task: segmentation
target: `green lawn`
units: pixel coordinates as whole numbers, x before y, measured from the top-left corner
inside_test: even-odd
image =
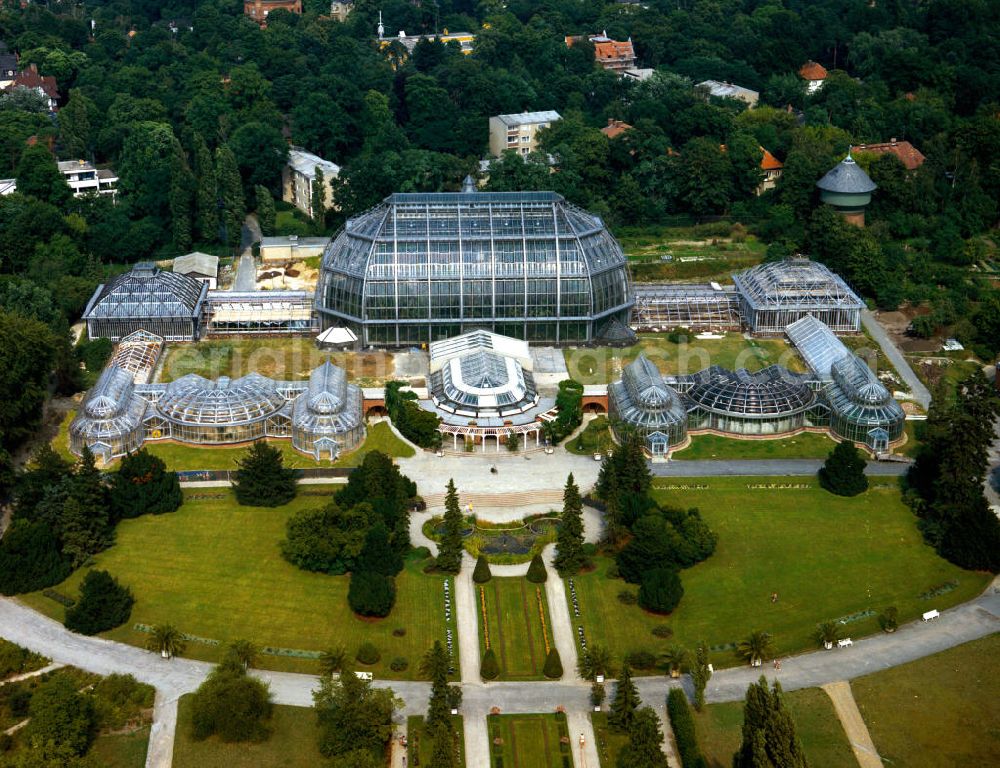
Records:
[[[657,652],[673,642],[692,649],[702,638],[713,648],[712,661],[718,668],[736,664],[731,646],[756,628],[773,633],[778,654],[787,654],[813,648],[812,634],[818,622],[849,617],[844,633],[857,637],[877,631],[876,613],[890,604],[898,607],[901,622],[912,620],[931,607],[944,608],[977,596],[990,580],[986,574],[963,571],[942,559],[922,541],[913,514],[902,502],[898,488],[882,484],[855,498],[836,497],[821,490],[813,478],[684,478],[659,481],[655,496],[661,504],[698,508],[720,538],[714,556],[681,574],[685,593],[678,609],[667,618],[621,603],[616,596],[626,586],[622,580],[607,578],[608,559],[598,558],[596,571],[574,577],[581,615],[588,642],[609,646],[618,656],[641,649]],[[662,640],[651,635],[652,628],[667,623],[674,632],[673,640]],[[746,486],[773,484],[808,485],[805,489],[750,489]],[[940,595],[924,599],[920,595],[947,584]],[[778,603],[770,603],[771,592],[779,593]]]
[[[633,277],[636,281],[695,280],[702,282],[717,279],[728,283],[733,272],[752,266],[763,260],[767,246],[750,234],[741,242],[734,242],[729,236],[729,225],[725,225],[725,234],[700,232],[698,227],[674,227],[650,228],[621,235],[620,241],[627,257]],[[669,260],[664,261],[663,256],[670,256]]]
[[[201,742],[191,739],[191,694],[180,698],[172,768],[312,768],[326,763],[318,748],[318,733],[316,713],[310,708],[275,705],[273,711],[270,739],[261,743],[224,743],[214,736]]]
[[[792,347],[782,339],[746,339],[741,333],[730,332],[720,339],[701,340],[691,337],[690,342],[677,344],[669,340],[667,333],[641,334],[637,344],[620,349],[602,347],[594,349],[564,349],[564,356],[570,377],[585,384],[603,384],[620,378],[622,368],[637,357],[641,351],[665,374],[682,374],[693,373],[717,364],[729,369],[744,368],[755,371],[773,364],[780,364],[794,371],[805,371],[805,364]]]
[[[281,557],[279,545],[285,534],[285,521],[295,511],[327,503],[328,496],[302,496],[278,509],[241,507],[225,488],[186,492],[186,503],[175,513],[123,521],[117,528],[117,544],[95,558],[94,566],[108,570],[134,591],[137,600],[129,623],[106,634],[108,638],[142,646],[148,635],[134,629],[134,624],[172,623],[186,634],[226,643],[245,637],[258,645],[315,652],[342,644],[352,655],[363,641],[371,641],[381,650],[381,661],[369,668],[379,678],[416,679],[418,660],[436,640],[445,638],[443,577],[422,574],[423,562],[411,558],[397,580],[397,602],[388,618],[361,620],[351,612],[347,603],[348,576],[335,577],[298,570]],[[268,668],[297,671],[316,671],[315,660],[264,654],[259,664]],[[24,596],[24,602],[61,621],[63,606],[37,592]],[[189,641],[185,656],[215,661],[222,655],[220,646]],[[56,590],[75,598],[84,574],[81,568]],[[388,666],[397,657],[407,658],[409,668],[395,673]],[[309,493],[330,493],[330,487],[309,486]],[[406,631],[400,638],[392,633],[397,629]]]
[[[385,352],[335,352],[318,349],[312,339],[296,337],[268,337],[264,338],[210,339],[194,343],[173,343],[167,346],[164,360],[160,366],[159,381],[169,382],[189,373],[195,373],[210,379],[225,375],[234,378],[253,372],[272,378],[287,380],[306,380],[313,369],[328,359],[346,370],[350,382],[363,386],[373,386],[392,378],[394,370],[392,356]]]
[[[424,716],[409,716],[407,720],[407,752],[409,765],[417,768],[428,764],[432,756],[433,744],[430,740],[423,740]],[[458,757],[457,762],[458,768],[464,768],[465,764],[464,745],[464,727],[462,715],[451,716],[451,724],[456,734],[455,745]]]
[[[819,768],[856,765],[850,744],[837,717],[829,697],[819,688],[809,688],[785,694],[785,702],[795,722],[797,732],[810,765]],[[707,705],[702,713],[694,713],[699,744],[709,768],[728,768],[732,763],[732,755],[740,745],[743,710],[743,702]]]
[[[396,436],[388,422],[383,421],[368,425],[366,439],[359,448],[338,458],[333,466],[355,467],[360,465],[369,451],[379,451],[393,458],[405,458],[412,457],[415,453],[414,448]]]
[[[854,696],[884,764],[921,768],[974,768],[996,765],[1000,749],[1000,668],[996,661],[1000,652],[1000,633],[989,636],[902,666],[853,680],[851,684]]]
[[[579,455],[585,455],[604,450],[611,446],[613,442],[609,427],[609,422],[607,416],[598,416],[590,421],[581,433],[575,438],[566,444],[566,449],[572,453]]]
[[[713,434],[693,435],[689,446],[672,454],[672,458],[683,460],[716,459],[825,459],[836,444],[828,435],[820,433],[802,432],[793,436],[779,439],[736,439]]]
[[[484,585],[476,585],[477,602],[480,598],[480,586],[484,593],[488,627],[484,628],[480,614],[480,653],[485,653],[487,630],[490,646],[496,653],[501,672],[500,680],[537,680],[543,678],[542,671],[546,656],[545,632],[552,645],[552,626],[549,618],[544,586],[530,583],[524,577],[511,578],[494,578]],[[542,626],[542,612],[544,612],[545,633]],[[539,608],[539,595],[542,608]]]
[[[496,768],[565,768],[570,768],[574,765],[572,751],[574,746],[566,725],[565,714],[512,715],[489,715],[488,721],[491,746],[492,764]],[[561,743],[564,737],[568,743]]]
[[[306,219],[305,215],[298,211],[282,210],[276,211],[275,222],[275,234],[279,236],[288,235],[297,235],[305,237],[314,235],[312,223]]]
[[[597,744],[598,754],[602,768],[615,768],[618,752],[627,744],[629,739],[627,734],[615,732],[609,728],[607,720],[608,715],[605,711],[600,713],[594,712],[591,716]]]
[[[97,758],[99,764],[105,768],[141,768],[145,767],[150,731],[150,727],[146,726],[133,733],[98,736],[88,754]]]

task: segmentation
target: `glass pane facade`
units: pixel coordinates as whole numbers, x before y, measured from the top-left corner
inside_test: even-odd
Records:
[[[501,193],[466,192],[430,194],[393,194],[377,207],[348,221],[324,253],[316,300],[323,326],[349,324],[366,344],[397,346],[424,343],[477,328],[544,343],[596,342],[609,317],[628,323],[632,302],[625,256],[600,219],[572,206],[560,196],[549,192]]]
[[[641,353],[637,359],[625,367],[622,379],[609,385],[609,409],[616,432],[620,432],[622,426],[635,430],[643,439],[649,452],[655,455],[665,453],[669,448],[685,441],[687,429],[687,410],[679,395],[664,380],[658,369]]]

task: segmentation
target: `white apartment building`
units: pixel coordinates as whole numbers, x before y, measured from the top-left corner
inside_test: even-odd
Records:
[[[74,196],[79,197],[89,193],[95,193],[116,197],[118,178],[114,172],[108,169],[98,169],[88,161],[80,159],[60,161],[56,164],[73,192]]]
[[[537,133],[562,118],[557,111],[547,110],[494,116],[489,119],[489,148],[491,156],[500,157],[505,150],[514,150],[524,157],[538,150]]]
[[[312,189],[318,167],[322,172],[325,187],[324,204],[326,208],[334,207],[332,181],[339,176],[340,167],[334,163],[326,160],[299,147],[292,147],[289,152],[287,166],[283,169],[282,180],[282,200],[294,205],[309,216],[313,218],[312,199]]]

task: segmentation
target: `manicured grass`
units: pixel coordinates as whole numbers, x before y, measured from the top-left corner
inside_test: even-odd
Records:
[[[819,688],[809,688],[784,694],[785,702],[796,724],[796,731],[801,741],[809,764],[813,766],[850,766],[856,764],[849,742],[837,717],[829,697]],[[702,713],[694,713],[699,744],[709,768],[728,768],[732,763],[732,755],[740,746],[743,717],[743,702],[707,705]]]
[[[392,356],[384,352],[335,352],[318,349],[312,339],[295,337],[275,337],[269,338],[215,339],[186,344],[169,344],[159,371],[159,381],[169,382],[189,373],[195,373],[210,379],[226,376],[236,378],[252,372],[280,380],[306,380],[313,369],[328,359],[346,370],[349,381],[362,386],[376,385],[392,378],[394,370]]]
[[[995,765],[1000,751],[1000,666],[996,662],[1000,649],[1000,634],[993,635],[889,670],[853,680],[850,687],[877,749],[885,764],[922,768],[966,768]]]
[[[552,644],[552,626],[549,618],[544,586],[530,583],[524,578],[494,578],[482,587],[485,599],[490,647],[495,651],[501,672],[500,680],[537,680],[543,678],[542,671],[546,656],[545,632]],[[486,651],[486,633],[480,613],[480,656]],[[544,614],[545,628],[544,634],[539,606],[539,595]],[[476,585],[477,601],[481,599],[479,585]]]
[[[856,637],[878,631],[876,614],[889,604],[898,607],[901,622],[911,621],[930,608],[945,608],[977,596],[990,580],[986,574],[964,571],[945,561],[924,544],[911,511],[902,502],[898,488],[882,481],[858,497],[844,498],[825,493],[812,478],[685,478],[657,480],[656,499],[662,504],[686,508],[697,507],[718,536],[717,550],[708,560],[681,573],[685,594],[676,612],[665,618],[619,602],[616,595],[626,586],[622,580],[606,578],[610,560],[598,557],[597,570],[574,578],[582,618],[588,642],[606,645],[619,656],[636,649],[658,652],[669,642],[692,648],[703,639],[713,648],[712,661],[717,668],[738,664],[731,647],[755,628],[773,633],[777,652],[782,655],[814,648],[813,633],[817,623],[851,616],[843,632]],[[669,624],[675,634],[670,642],[655,638],[650,632],[658,624]],[[953,581],[956,586],[933,598],[921,598],[922,594]],[[746,487],[774,484],[803,485],[807,488],[767,489]],[[770,603],[771,592],[779,593],[778,603]]]
[[[69,445],[69,427],[76,415],[76,410],[70,410],[65,414],[60,426],[57,434],[52,440],[50,444],[53,450],[62,457],[67,460],[73,462],[77,461],[77,457],[70,452]]]
[[[192,695],[188,694],[179,700],[178,720],[173,757],[173,768],[312,768],[326,763],[318,748],[318,729],[315,711],[309,708],[276,705],[273,709],[270,739],[260,743],[224,743],[214,736],[200,742],[191,739],[191,711]]]
[[[672,458],[683,460],[716,459],[825,459],[837,443],[825,434],[808,432],[803,432],[793,436],[777,439],[735,439],[712,434],[696,435],[691,437],[690,445],[672,454]]]
[[[622,368],[643,352],[664,374],[682,374],[693,373],[717,364],[729,369],[745,368],[752,371],[759,370],[773,364],[780,364],[794,371],[805,371],[804,363],[792,347],[782,339],[747,339],[741,333],[729,332],[721,339],[702,340],[691,337],[689,343],[676,344],[670,341],[667,333],[641,334],[637,344],[621,349],[603,348],[591,349],[565,349],[564,354],[569,376],[585,384],[602,384],[620,378]]]
[[[367,454],[373,451],[378,451],[391,457],[397,458],[402,457],[406,458],[411,457],[415,454],[415,449],[395,435],[388,422],[382,421],[368,425],[366,439],[359,448],[338,458],[333,466],[355,467],[360,465]]]
[[[187,492],[185,504],[175,513],[123,521],[117,528],[117,544],[95,558],[94,567],[108,570],[131,588],[137,598],[130,621],[105,636],[143,647],[148,636],[133,625],[171,623],[187,634],[219,641],[221,646],[189,641],[185,656],[219,661],[225,644],[242,637],[262,646],[318,652],[342,644],[352,656],[362,642],[371,641],[381,652],[381,661],[369,668],[378,678],[416,679],[418,660],[437,639],[445,640],[443,577],[422,574],[423,561],[411,557],[396,580],[397,600],[391,615],[384,619],[361,620],[351,612],[346,599],[349,577],[304,572],[282,559],[279,546],[285,535],[285,521],[296,511],[326,504],[330,496],[300,496],[284,508],[268,509],[238,506],[230,491],[221,488]],[[316,672],[315,660],[262,654],[259,665],[274,669]],[[40,593],[23,596],[26,603],[61,621],[64,608]],[[83,568],[56,589],[63,594],[75,597],[84,574]],[[403,672],[391,672],[389,665],[395,657],[406,657],[410,666]],[[330,487],[310,486],[308,493],[329,494]],[[402,638],[392,635],[396,628],[406,630]]]
[[[429,764],[432,755],[433,743],[430,739],[424,739],[424,724],[425,718],[421,716],[409,716],[407,720],[407,751],[409,766],[423,766]],[[462,715],[452,715],[450,721],[456,735],[455,743],[457,755],[457,766],[461,768],[465,767],[464,736],[464,723]]]
[[[574,765],[572,751],[574,746],[568,732],[564,713],[550,714],[514,715],[492,715],[488,717],[489,731],[493,764],[501,765],[497,758],[501,758],[503,768],[567,768]],[[566,738],[570,743],[562,744],[560,738]],[[501,744],[495,743],[499,737]]]
[[[578,436],[566,444],[566,449],[572,453],[579,455],[591,454],[597,451],[603,451],[613,444],[608,418],[602,415],[592,419]]]
[[[150,727],[146,726],[132,733],[127,734],[103,735],[98,737],[91,748],[89,755],[96,757],[99,764],[105,768],[141,768],[145,767],[150,731]]]
[[[275,222],[275,232],[277,236],[287,235],[312,236],[314,233],[312,224],[306,219],[305,215],[298,211],[280,210],[276,211]]]
[[[608,725],[608,715],[605,711],[600,713],[594,712],[591,716],[597,744],[598,754],[602,768],[615,768],[618,753],[628,742],[629,738],[627,734],[614,732]]]

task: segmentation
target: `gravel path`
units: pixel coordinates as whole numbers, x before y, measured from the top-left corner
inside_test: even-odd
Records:
[[[839,681],[821,686],[832,701],[836,713],[844,729],[860,768],[882,768],[882,762],[854,698],[849,681]]]
[[[926,411],[929,407],[931,400],[931,394],[927,388],[916,375],[903,355],[885,330],[870,311],[865,309],[861,313],[862,324],[872,337],[879,345],[890,361],[909,387],[914,400]]]

